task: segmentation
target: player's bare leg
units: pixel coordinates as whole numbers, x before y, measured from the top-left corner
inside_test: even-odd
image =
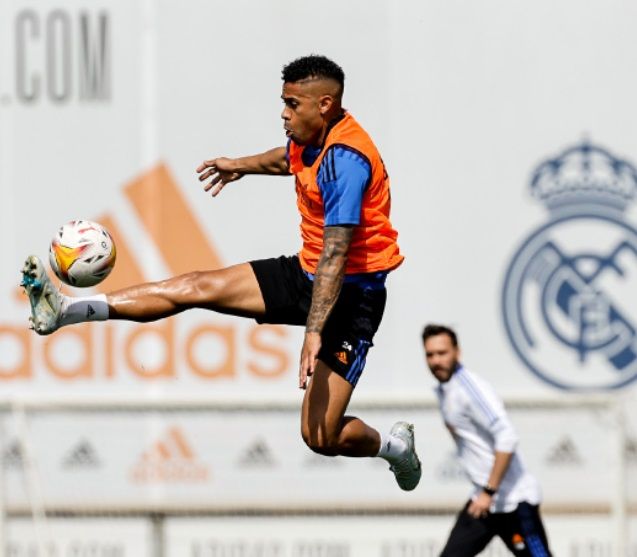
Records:
[[[41,261],[36,256],[29,256],[22,270],[22,284],[29,297],[32,314],[31,319],[32,327],[38,334],[47,335],[66,325],[89,321],[100,321],[108,319],[122,319],[141,322],[151,321],[167,317],[191,308],[200,308],[247,317],[257,317],[264,314],[265,306],[257,280],[250,264],[246,263],[212,271],[193,272],[162,281],[142,284],[123,289],[110,294],[81,297],[70,297],[63,294],[52,284]]]
[[[376,456],[380,446],[380,434],[357,417],[344,416],[353,391],[353,386],[341,376],[331,370],[326,364],[319,360],[311,380],[307,388],[302,406],[301,423],[302,436],[307,445],[316,452],[331,456],[339,455],[357,457],[365,457]]]
[[[188,309],[195,308],[209,309],[217,312],[249,317],[256,317],[264,314],[265,306],[259,285],[250,264],[244,263],[218,270],[193,272],[161,281],[133,286],[108,294],[106,298],[109,308],[109,319],[122,319],[143,322],[156,320],[176,314]]]
[[[382,435],[359,418],[345,415],[354,387],[345,379],[333,371],[323,362],[319,360],[307,389],[302,406],[301,423],[302,436],[307,445],[315,452],[330,456],[371,457],[378,456],[388,461],[400,487],[405,490],[413,490],[417,485],[421,476],[421,466],[414,447],[413,425],[402,422],[396,422],[388,435]]]

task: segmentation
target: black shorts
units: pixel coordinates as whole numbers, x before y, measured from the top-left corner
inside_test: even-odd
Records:
[[[318,359],[355,386],[364,368],[368,350],[373,344],[372,339],[381,322],[386,300],[386,291],[383,282],[373,281],[345,282],[343,285],[338,299],[322,332],[322,344]],[[250,262],[258,281],[265,304],[266,310],[264,317],[257,319],[257,323],[283,324],[305,326],[311,303],[313,282],[303,271],[297,256],[281,257]]]
[[[538,507],[522,501],[514,511],[506,513],[490,513],[484,518],[474,518],[467,512],[471,501],[468,501],[460,513],[440,557],[473,557],[481,553],[492,539],[496,536],[500,537],[512,554],[519,557],[551,557],[548,541]]]

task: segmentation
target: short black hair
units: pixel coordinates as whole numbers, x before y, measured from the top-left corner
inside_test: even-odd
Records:
[[[294,60],[283,67],[282,76],[284,83],[294,83],[309,78],[328,78],[337,81],[342,89],[344,88],[345,75],[341,67],[331,60],[324,56],[312,54],[307,56],[301,57]]]
[[[428,338],[442,334],[449,336],[451,340],[454,347],[458,346],[457,336],[454,330],[449,327],[443,325],[437,324],[427,324],[424,328],[422,334],[422,339],[424,344]]]

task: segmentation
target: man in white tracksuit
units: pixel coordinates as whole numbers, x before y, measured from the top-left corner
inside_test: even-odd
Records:
[[[480,553],[495,536],[499,536],[515,556],[547,557],[551,555],[539,510],[541,495],[538,482],[526,469],[516,450],[518,439],[501,401],[487,382],[463,366],[459,361],[460,353],[456,334],[450,327],[429,324],[423,329],[422,337],[428,366],[439,383],[436,389],[442,417],[456,444],[460,463],[474,486],[469,500],[459,514],[441,557],[471,557]]]

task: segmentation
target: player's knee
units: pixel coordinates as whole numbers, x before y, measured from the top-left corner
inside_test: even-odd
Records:
[[[308,427],[303,427],[301,433],[305,444],[314,452],[326,456],[335,456],[339,454],[338,436],[326,434],[320,431],[312,430]]]
[[[314,452],[321,455],[326,456],[337,456],[339,453],[338,444],[325,441],[320,439],[306,442],[307,446]]]

